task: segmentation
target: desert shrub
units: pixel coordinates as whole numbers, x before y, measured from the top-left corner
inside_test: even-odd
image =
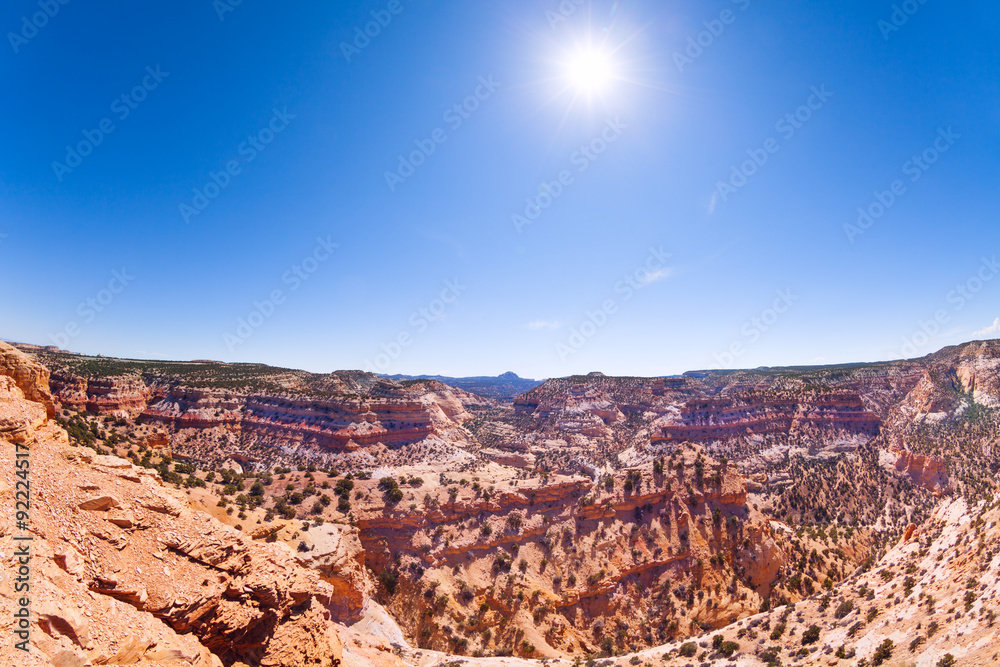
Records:
[[[780,665],[780,651],[777,647],[773,647],[758,653],[758,658],[769,665]]]
[[[389,570],[384,570],[378,574],[377,578],[380,584],[383,586],[390,596],[395,594],[398,584],[398,574]]]
[[[723,654],[726,658],[731,658],[734,653],[739,650],[740,646],[738,643],[731,641],[725,641],[718,648],[719,652]]]
[[[834,615],[836,619],[841,619],[851,613],[854,609],[854,605],[852,600],[846,600],[840,604],[835,611]]]
[[[872,663],[873,667],[881,665],[886,661],[891,658],[894,647],[894,643],[891,639],[887,639],[881,643],[872,657]]]
[[[841,645],[837,650],[835,654],[836,657],[841,660],[853,658],[855,655],[855,649],[848,650],[845,645]]]

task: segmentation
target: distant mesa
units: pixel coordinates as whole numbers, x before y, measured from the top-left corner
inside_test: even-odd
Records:
[[[0,339],[0,341],[3,341],[20,348],[29,351],[42,351],[55,354],[65,354],[69,352],[54,345],[46,345],[46,346],[22,343],[5,339]]]
[[[509,371],[497,376],[453,377],[434,375],[382,375],[381,377],[397,381],[406,381],[429,380],[437,381],[480,396],[504,402],[510,402],[522,394],[531,390],[541,385],[543,381],[523,378],[513,372]]]

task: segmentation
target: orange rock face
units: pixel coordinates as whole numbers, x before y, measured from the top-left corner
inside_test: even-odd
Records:
[[[895,468],[899,473],[907,476],[917,485],[926,489],[939,496],[947,490],[948,484],[948,476],[945,462],[937,457],[915,454],[907,450],[893,449],[891,451],[896,457]]]
[[[87,379],[59,372],[52,375],[52,385],[55,396],[60,403],[97,414],[127,417],[136,417],[145,410],[152,391],[138,375],[130,375],[108,378]]]
[[[55,412],[52,393],[49,388],[50,371],[44,366],[31,359],[26,355],[8,344],[0,341],[0,375],[10,377],[27,399],[44,405],[49,417],[54,416]]]
[[[677,420],[663,425],[661,433],[652,437],[653,442],[674,442],[724,440],[750,435],[807,433],[817,431],[858,433],[870,436],[878,435],[880,423],[878,415],[866,409],[860,396],[854,392],[817,392],[804,394],[787,392],[746,392],[717,399],[694,399],[685,403]]]

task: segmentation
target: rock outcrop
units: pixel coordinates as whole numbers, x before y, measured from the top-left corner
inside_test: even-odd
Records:
[[[730,394],[723,398],[689,400],[681,407],[679,415],[662,423],[661,432],[651,438],[652,442],[714,441],[750,436],[779,434],[790,436],[801,434],[816,438],[825,433],[857,433],[872,437],[878,434],[880,423],[878,415],[867,409],[857,392],[812,391],[800,392],[776,391]]]
[[[937,457],[921,455],[905,450],[889,450],[897,458],[893,466],[897,472],[908,477],[914,484],[926,489],[938,496],[942,495],[948,487],[948,476],[945,462]]]
[[[134,374],[105,378],[96,378],[88,379],[64,372],[58,371],[52,374],[51,382],[54,395],[60,403],[97,414],[134,418],[143,413],[152,394],[152,390],[139,375]]]
[[[364,615],[365,607],[374,592],[374,588],[365,566],[365,553],[358,528],[336,524],[325,524],[312,528],[303,538],[304,547],[297,555],[300,562],[319,573],[323,580],[333,588],[330,606],[340,621],[351,623],[359,621]]]
[[[993,408],[1000,408],[1000,341],[989,341],[969,344],[962,349],[956,364],[956,375],[965,391],[971,394],[976,401]]]
[[[48,416],[52,417],[55,413],[53,398],[49,385],[50,370],[44,366],[17,349],[0,340],[0,376],[5,376],[11,378],[27,400],[39,403],[45,406]]]

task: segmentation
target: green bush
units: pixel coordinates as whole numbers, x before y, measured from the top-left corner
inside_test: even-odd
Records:
[[[812,625],[802,634],[802,644],[804,645],[816,643],[819,639],[820,635],[820,627],[817,625]]]
[[[769,665],[780,665],[780,651],[776,646],[761,652],[758,656],[759,659]]]
[[[739,650],[740,646],[738,643],[731,641],[724,641],[718,649],[725,657],[730,658]]]
[[[390,596],[394,595],[397,589],[398,583],[398,574],[384,569],[377,577],[380,584],[383,586]]]
[[[872,663],[873,667],[881,665],[886,661],[891,658],[894,647],[894,643],[891,639],[887,639],[880,644],[872,658]]]
[[[844,600],[837,608],[834,615],[836,619],[841,619],[848,615],[854,610],[854,606],[853,601],[849,600]]]

